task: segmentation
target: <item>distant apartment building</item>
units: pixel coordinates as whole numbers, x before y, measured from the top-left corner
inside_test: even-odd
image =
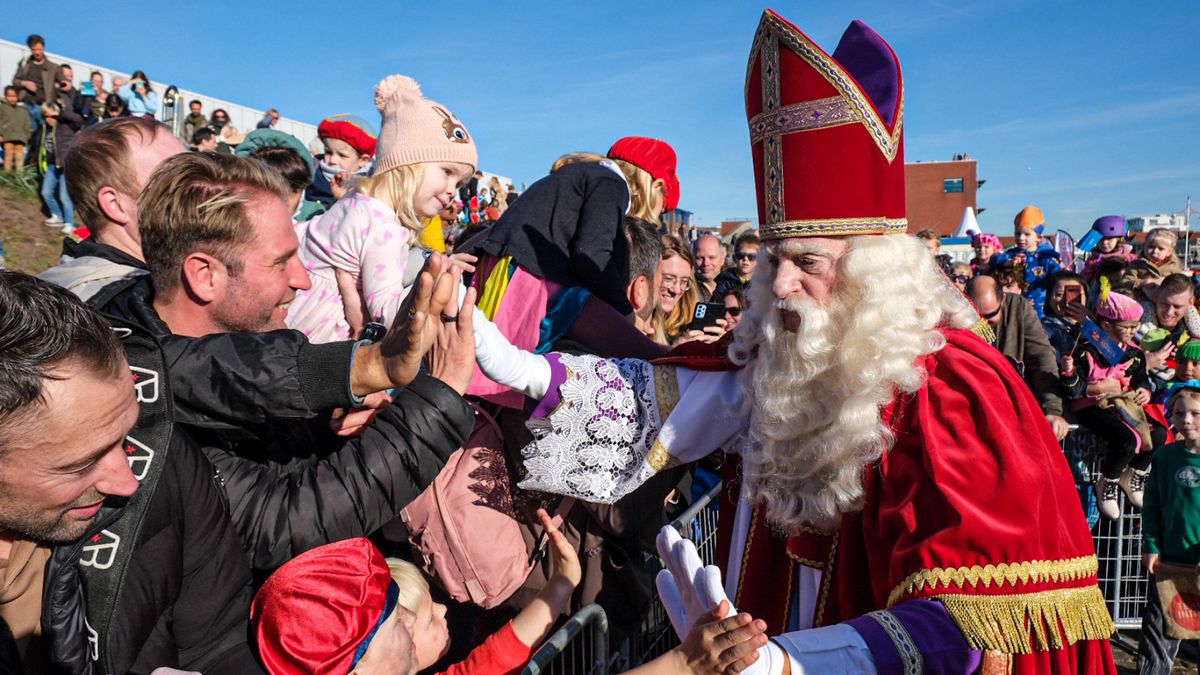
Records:
[[[676,209],[663,213],[661,219],[664,227],[664,231],[677,231],[678,228],[690,226],[692,220],[693,212],[677,208]]]
[[[1153,230],[1164,228],[1170,229],[1181,235],[1187,231],[1186,217],[1182,214],[1157,214],[1153,215],[1132,217],[1127,219],[1128,226],[1131,233],[1147,233]]]
[[[906,163],[905,170],[907,221],[910,234],[928,228],[936,230],[944,237],[952,236],[962,220],[966,207],[972,207],[978,215],[982,210],[977,205],[976,197],[978,189],[986,181],[977,179],[977,162],[964,153],[949,161],[935,161]]]

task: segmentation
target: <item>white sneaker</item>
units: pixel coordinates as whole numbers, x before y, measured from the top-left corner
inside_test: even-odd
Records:
[[[53,215],[51,217],[44,220],[44,224],[48,226],[54,226],[61,225],[64,221],[59,216]]]
[[[1125,493],[1127,500],[1136,508],[1140,510],[1143,504],[1144,488],[1148,477],[1149,471],[1141,471],[1127,467],[1123,473],[1119,481],[1119,486]]]
[[[1098,503],[1098,509],[1101,515],[1110,520],[1119,520],[1121,513],[1120,507],[1117,500],[1119,489],[1118,481],[1110,481],[1100,474],[1095,484],[1095,491]]]
[[[76,229],[76,225],[72,223],[67,223],[62,226],[61,230],[62,234],[67,235],[72,235]]]

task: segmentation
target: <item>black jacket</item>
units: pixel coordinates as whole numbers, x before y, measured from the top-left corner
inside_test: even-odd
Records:
[[[723,271],[716,277],[714,290],[711,296],[711,301],[715,302],[719,302],[723,301],[724,296],[732,290],[744,290],[747,284],[741,281],[737,268],[731,268]]]
[[[582,286],[623,314],[633,312],[627,294],[630,277],[629,245],[624,228],[624,216],[631,197],[626,182],[617,172],[598,163],[584,162],[567,165],[531,185],[484,234],[466,243],[464,252],[495,257],[508,256],[529,272],[566,286]]]
[[[312,345],[297,331],[276,331],[260,334],[219,334],[196,339],[173,336],[152,308],[153,288],[147,277],[135,279],[106,303],[102,310],[140,325],[163,337],[177,414],[176,424],[200,442],[209,461],[220,470],[234,522],[255,570],[270,571],[303,551],[333,541],[369,534],[387,523],[431,482],[449,457],[467,439],[475,419],[471,408],[457,393],[435,378],[420,377],[403,390],[359,438],[345,439],[328,431],[328,416],[314,416],[332,401],[321,399],[320,390],[340,390],[348,396],[351,343]],[[327,373],[308,383],[315,372]]]
[[[162,665],[213,674],[262,673],[249,645],[248,624],[252,575],[214,470],[191,439],[172,424],[169,387],[161,382],[157,390],[139,390],[140,417],[129,437],[144,444],[131,454],[131,466],[141,482],[137,493],[127,501],[113,499],[101,512],[91,531],[80,542],[55,548],[45,575],[42,624],[52,663],[64,673],[147,673]],[[164,362],[151,337],[129,324],[118,324],[118,332],[125,331],[126,351],[135,376],[162,371]]]

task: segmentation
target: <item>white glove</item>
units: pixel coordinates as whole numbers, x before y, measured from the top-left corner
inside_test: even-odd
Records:
[[[476,307],[472,318],[476,344],[476,359],[480,369],[486,376],[496,382],[509,387],[533,399],[542,399],[549,389],[552,375],[549,363],[545,357],[521,350],[510,343],[494,324]]]
[[[666,567],[655,578],[661,601],[680,640],[685,642],[688,634],[699,618],[716,609],[722,600],[728,602],[730,608],[726,616],[736,615],[737,611],[725,593],[720,570],[715,566],[703,566],[693,542],[682,538],[672,526],[664,526],[656,540],[658,552]],[[758,650],[759,658],[748,668],[742,671],[742,675],[771,675],[782,672],[787,655],[775,643],[769,642]]]

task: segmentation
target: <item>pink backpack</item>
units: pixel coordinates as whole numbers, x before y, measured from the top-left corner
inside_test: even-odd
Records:
[[[499,605],[525,582],[539,557],[531,556],[521,532],[514,508],[502,433],[496,421],[485,411],[473,404],[477,414],[475,429],[462,448],[453,453],[435,480],[398,515],[407,528],[410,545],[423,557],[423,570],[458,602],[469,601],[486,609]],[[556,526],[573,505],[574,499],[563,498],[555,516]]]

